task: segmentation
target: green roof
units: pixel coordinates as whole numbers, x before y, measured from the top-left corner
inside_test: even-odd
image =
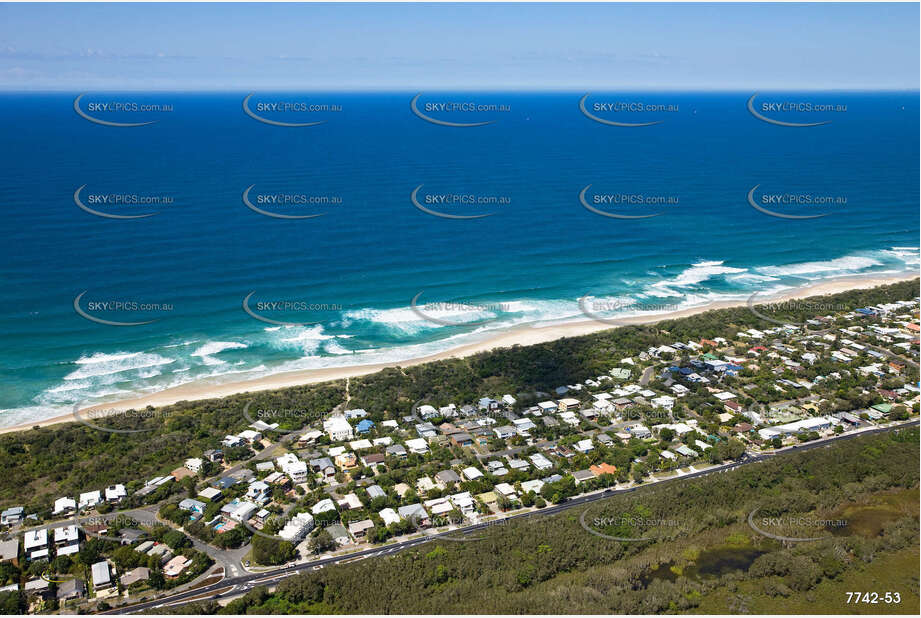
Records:
[[[871,406],[873,409],[885,414],[889,413],[892,409],[892,405],[888,403],[882,403]]]

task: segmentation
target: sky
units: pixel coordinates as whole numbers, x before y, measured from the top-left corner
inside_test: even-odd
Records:
[[[451,4],[7,4],[0,4],[0,90],[233,90],[550,90],[617,89],[690,90],[919,89],[919,4]]]

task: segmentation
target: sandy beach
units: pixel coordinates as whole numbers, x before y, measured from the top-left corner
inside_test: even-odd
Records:
[[[134,398],[82,408],[80,412],[92,412],[95,417],[126,410],[169,405],[177,402],[218,398],[240,393],[267,390],[365,375],[396,366],[406,367],[448,358],[462,358],[493,349],[518,345],[526,346],[568,337],[578,336],[631,324],[647,324],[669,319],[681,318],[711,310],[743,306],[747,305],[747,300],[717,302],[671,312],[601,321],[589,319],[546,326],[517,326],[479,341],[459,346],[434,354],[398,362],[324,368],[280,373],[251,380],[219,384],[194,382]],[[773,296],[758,296],[755,303],[776,302],[835,293],[855,289],[864,289],[918,278],[918,274],[904,274],[887,277],[865,277],[839,278],[792,290]],[[76,420],[72,413],[43,420],[0,428],[0,433],[20,431],[38,426],[43,427]]]

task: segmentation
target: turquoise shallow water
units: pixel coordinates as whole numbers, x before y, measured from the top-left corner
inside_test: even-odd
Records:
[[[143,127],[97,125],[74,112],[74,95],[0,95],[2,154],[6,180],[0,188],[6,247],[0,268],[3,280],[0,425],[54,416],[76,404],[90,404],[201,379],[238,380],[286,370],[404,359],[442,350],[515,324],[586,318],[577,300],[589,294],[596,312],[608,316],[664,310],[776,291],[838,276],[918,270],[918,94],[912,93],[792,93],[759,95],[759,100],[816,101],[846,107],[846,111],[773,114],[789,122],[832,121],[819,127],[785,128],[756,119],[745,106],[751,93],[592,93],[585,108],[602,119],[659,125],[619,128],[590,119],[578,109],[582,93],[423,93],[416,106],[436,120],[492,123],[467,129],[430,123],[411,113],[412,93],[257,93],[249,106],[277,122],[323,121],[310,127],[284,127],[261,123],[242,112],[244,94],[86,94],[77,105],[91,116],[119,122],[158,120]],[[170,111],[107,112],[98,103],[169,104]],[[328,107],[320,112],[272,112],[265,102],[319,103]],[[799,220],[772,217],[752,207],[746,196],[755,187],[755,204],[785,214],[825,214],[822,218]],[[649,104],[653,112],[610,111],[603,102]],[[443,111],[438,102],[472,102],[490,111]],[[831,198],[823,204],[784,204],[787,195]],[[583,189],[586,205],[609,214],[657,217],[621,220],[593,212],[579,200]],[[156,216],[116,220],[90,213],[75,202],[103,214]],[[263,213],[299,216],[323,214],[309,219],[280,219]],[[92,319],[114,322],[154,322],[133,326],[112,326]],[[135,198],[160,197],[160,204],[129,203]],[[491,215],[472,219],[442,218],[431,212],[460,216]]]

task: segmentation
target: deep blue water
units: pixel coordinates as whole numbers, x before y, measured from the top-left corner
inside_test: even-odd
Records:
[[[285,122],[325,120],[321,125],[293,128],[262,124],[242,112],[244,94],[85,94],[81,110],[101,101],[171,104],[171,112],[87,113],[114,122],[159,121],[151,125],[127,128],[95,125],[74,112],[74,94],[0,95],[3,229],[0,377],[0,425],[56,415],[65,409],[208,377],[213,380],[244,379],[283,370],[407,358],[443,349],[514,324],[585,318],[576,300],[586,295],[615,300],[627,314],[779,290],[834,276],[918,270],[918,93],[795,93],[758,95],[761,101],[813,101],[847,106],[846,112],[764,112],[791,122],[832,121],[820,127],[790,128],[759,121],[745,108],[750,93],[593,93],[588,102],[637,101],[676,106],[677,111],[597,112],[603,118],[636,122],[662,120],[652,127],[613,127],[590,120],[578,110],[582,93],[424,94],[419,102],[470,101],[507,106],[508,111],[429,113],[441,120],[494,123],[465,129],[431,124],[410,113],[411,93],[260,93],[251,101],[307,101],[341,106],[341,111],[261,114]],[[771,217],[751,207],[745,197],[758,184],[757,194],[812,194],[846,199],[846,204],[764,207],[790,214],[831,213],[819,219],[794,220]],[[241,301],[252,292],[251,309],[261,300],[327,304],[326,310],[256,311],[270,319],[314,324],[280,328],[246,315]],[[105,193],[170,196],[172,204],[112,206],[88,202]],[[609,207],[591,200],[599,194],[661,196],[665,204]],[[341,203],[274,206],[256,201],[267,194],[336,197]],[[498,197],[502,204],[437,205],[424,198],[444,194]],[[160,311],[108,311],[92,304],[101,301],[160,303]],[[588,184],[587,200],[608,213],[661,216],[632,220],[604,217],[583,208],[578,195]],[[73,193],[83,186],[81,202],[104,214],[159,214],[122,221],[96,216],[78,208]],[[85,291],[78,305],[91,316],[118,322],[158,320],[141,326],[106,326],[77,315],[73,299]],[[250,202],[269,212],[322,217],[294,220],[263,216],[246,207],[240,197],[251,184]],[[439,218],[415,208],[409,197],[418,185],[421,205],[445,214],[491,216],[466,220]],[[412,310],[409,302],[422,291],[418,303],[429,321]],[[453,307],[425,305],[453,301]]]

